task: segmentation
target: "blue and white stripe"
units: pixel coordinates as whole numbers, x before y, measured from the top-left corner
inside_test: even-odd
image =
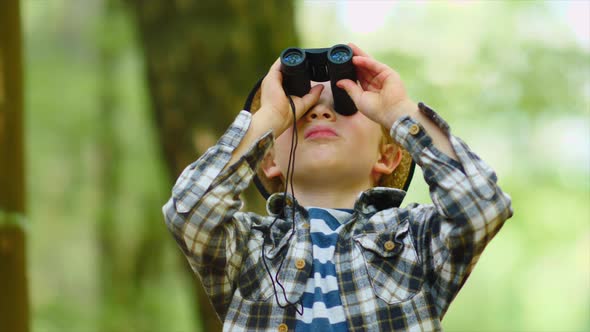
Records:
[[[352,210],[344,210],[313,208],[308,208],[311,239],[313,251],[313,272],[307,282],[305,291],[302,297],[303,315],[297,315],[296,331],[347,331],[346,319],[340,296],[334,261],[334,253],[340,230],[351,217]]]

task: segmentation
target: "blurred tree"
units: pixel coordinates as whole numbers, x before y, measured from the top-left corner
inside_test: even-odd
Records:
[[[24,160],[23,151],[23,120],[22,62],[21,47],[20,5],[18,0],[0,1],[0,295],[0,326],[4,330],[14,332],[23,332],[29,330],[29,309],[26,270],[25,233],[23,229],[25,206]]]
[[[292,1],[269,0],[257,2],[224,0],[212,1],[183,0],[179,1],[158,0],[150,1],[127,0],[135,15],[141,44],[144,50],[146,71],[154,117],[162,146],[162,151],[169,173],[170,182],[173,183],[182,170],[216,140],[241,108],[247,94],[254,84],[268,69],[281,50],[287,46],[297,44]],[[205,331],[219,330],[221,326],[198,280],[194,277],[200,315]],[[253,206],[263,205],[258,195],[250,191],[251,200],[259,200]]]
[[[149,185],[134,186],[133,193],[141,212],[132,218],[125,218],[120,208],[120,202],[125,199],[126,178],[124,168],[130,151],[125,142],[126,138],[119,123],[127,121],[121,115],[130,112],[124,105],[125,95],[121,92],[122,86],[119,71],[129,49],[129,37],[126,33],[126,23],[130,19],[119,0],[98,0],[99,15],[95,35],[99,37],[98,48],[98,93],[99,107],[97,121],[97,153],[98,157],[97,180],[100,207],[97,214],[97,240],[99,251],[98,259],[100,300],[99,307],[99,331],[108,332],[116,332],[124,330],[153,331],[161,331],[159,324],[164,313],[157,307],[151,307],[142,296],[146,292],[154,292],[153,286],[162,278],[163,248],[169,238],[162,223],[161,211],[158,207],[163,199],[162,195],[149,189]],[[123,225],[142,225],[134,228],[133,234],[129,234]],[[135,172],[134,177],[140,177],[145,174],[143,169]],[[145,135],[139,135],[138,140],[146,139]],[[158,183],[157,179],[151,178],[150,183]]]
[[[105,0],[100,3],[101,13],[99,35],[103,36],[98,46],[99,100],[98,133],[97,152],[99,161],[97,178],[100,208],[97,215],[97,240],[99,251],[98,259],[100,299],[99,331],[115,332],[127,326],[121,326],[125,324],[131,324],[134,318],[129,315],[133,302],[128,293],[134,287],[127,287],[134,282],[127,279],[122,270],[122,260],[129,260],[131,255],[118,255],[117,226],[117,203],[120,199],[119,188],[121,180],[117,168],[121,165],[119,136],[116,129],[118,101],[115,71],[120,55],[121,48],[109,41],[107,37],[114,34],[112,17],[117,10],[115,1]],[[128,318],[122,321],[114,318],[112,314],[120,305]]]

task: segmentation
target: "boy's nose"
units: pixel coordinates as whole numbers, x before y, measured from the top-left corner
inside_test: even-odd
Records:
[[[333,110],[328,107],[324,105],[317,105],[314,107],[305,114],[305,118],[307,121],[318,120],[325,120],[334,121],[335,119],[335,115]]]

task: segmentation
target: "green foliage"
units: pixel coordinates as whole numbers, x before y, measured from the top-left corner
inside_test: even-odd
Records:
[[[501,187],[512,196],[515,214],[488,247],[442,323],[447,331],[577,331],[590,330],[590,206],[590,183],[588,154],[590,101],[590,45],[577,44],[561,10],[570,3],[510,2],[434,2],[423,4],[404,2],[389,6],[381,24],[371,31],[357,30],[375,22],[359,22],[364,11],[374,21],[373,2],[351,11],[348,3],[299,2],[295,8],[302,47],[321,47],[351,40],[400,72],[413,99],[430,103],[449,122],[454,132],[496,169]],[[113,83],[117,88],[117,137],[122,153],[118,175],[121,180],[116,207],[117,260],[121,266],[123,279],[111,281],[120,295],[133,297],[136,304],[131,308],[114,300],[109,312],[113,327],[128,331],[189,331],[194,324],[193,301],[174,242],[163,226],[163,220],[144,219],[146,209],[157,215],[169,192],[148,107],[141,55],[128,17],[116,12],[107,28],[98,13],[101,1],[24,1],[25,39],[27,177],[31,224],[29,256],[34,331],[93,331],[97,325],[100,304],[96,216],[98,208],[97,156],[100,86],[98,66],[99,46],[118,53],[117,70]],[[417,170],[406,201],[429,202],[428,189]],[[157,243],[158,256],[148,251],[143,257],[148,267],[131,266],[144,249],[142,240],[147,231]],[[161,274],[134,284],[135,273],[145,268],[161,269]]]

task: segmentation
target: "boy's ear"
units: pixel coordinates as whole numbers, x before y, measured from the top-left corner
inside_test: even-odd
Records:
[[[402,153],[400,148],[393,144],[382,144],[380,148],[380,153],[379,158],[373,167],[373,173],[378,176],[391,174],[400,163],[402,158]]]
[[[260,166],[264,173],[267,178],[270,179],[274,178],[278,176],[282,176],[282,174],[277,164],[275,163],[274,158],[274,151],[271,149],[266,155],[262,161],[260,165]]]

